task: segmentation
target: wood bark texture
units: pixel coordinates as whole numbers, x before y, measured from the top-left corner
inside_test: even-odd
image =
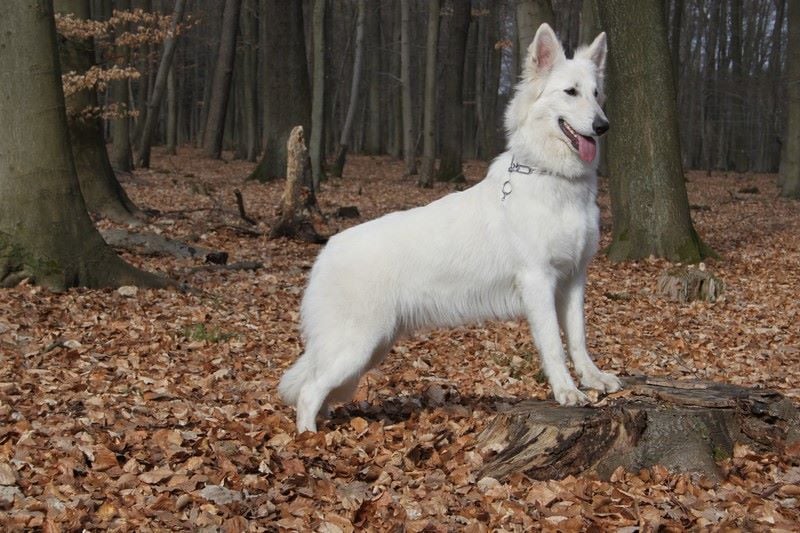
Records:
[[[439,0],[429,0],[428,5],[428,19],[426,45],[424,100],[423,127],[423,153],[420,168],[420,176],[418,184],[423,187],[432,187],[434,181],[436,153],[436,75],[440,5]]]
[[[788,99],[788,116],[781,168],[781,195],[785,197],[800,198],[800,2],[790,0],[788,9],[789,15],[788,73],[787,95]]]
[[[712,253],[701,241],[692,224],[681,161],[675,95],[662,1],[658,0],[607,0],[599,3],[602,24],[608,35],[608,101],[606,108],[611,127],[607,140],[613,220],[612,242],[608,250],[609,259],[615,261],[640,259],[651,255],[681,262],[695,263]]]
[[[27,2],[8,9],[0,19],[0,114],[3,118],[0,137],[0,286],[12,286],[25,279],[55,289],[77,286],[99,287],[129,285],[166,286],[167,280],[138,270],[123,261],[105,243],[88,216],[75,170],[68,134],[52,2]]]

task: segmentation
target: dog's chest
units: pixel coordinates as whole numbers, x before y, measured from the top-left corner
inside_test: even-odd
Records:
[[[515,247],[522,253],[524,261],[550,265],[560,270],[573,271],[581,265],[585,265],[597,250],[599,239],[599,212],[590,191],[574,190],[544,190],[540,187],[529,187],[523,189],[517,198],[503,206],[513,234]]]

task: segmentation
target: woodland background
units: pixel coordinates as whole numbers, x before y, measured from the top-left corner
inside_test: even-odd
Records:
[[[7,530],[322,530],[482,531],[730,528],[791,531],[800,525],[800,449],[796,444],[769,453],[739,445],[715,452],[718,480],[653,467],[600,479],[592,474],[537,481],[520,472],[504,480],[479,475],[494,451],[478,446],[478,436],[492,416],[525,399],[548,399],[525,324],[506,322],[427,332],[398,344],[381,367],[366,376],[354,402],[339,407],[317,434],[295,435],[292,412],[274,394],[278,377],[302,351],[297,324],[300,297],[320,244],[271,236],[284,201],[285,151],[279,137],[303,123],[313,171],[303,183],[309,224],[323,237],[397,209],[414,207],[481,180],[490,159],[503,149],[502,113],[519,72],[521,55],[541,21],[550,21],[569,51],[605,29],[611,46],[627,37],[655,44],[658,55],[632,46],[610,61],[610,90],[637,95],[652,80],[649,103],[675,110],[667,124],[643,103],[634,109],[642,121],[611,138],[599,193],[603,250],[611,250],[633,196],[621,197],[618,184],[657,179],[683,194],[688,233],[704,240],[693,260],[725,281],[725,291],[716,302],[675,303],[657,291],[658,275],[680,261],[652,246],[620,263],[601,253],[590,267],[587,295],[588,345],[599,367],[619,374],[708,379],[776,390],[800,400],[799,205],[793,198],[800,175],[792,128],[798,80],[797,2],[783,0],[501,1],[182,1],[55,1],[59,38],[44,17],[27,16],[27,3],[10,4],[0,22],[0,278],[0,426],[0,519]],[[632,165],[635,138],[652,131],[679,156],[670,165]],[[148,236],[144,246],[105,243],[114,232]],[[650,69],[619,86],[613,68]],[[169,251],[155,251],[153,235],[170,238]],[[609,112],[626,104],[610,91]],[[666,141],[672,124],[680,141]]]

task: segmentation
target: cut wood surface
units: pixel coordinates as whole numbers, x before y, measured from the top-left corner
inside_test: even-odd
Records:
[[[478,448],[490,456],[481,474],[499,479],[520,471],[535,479],[556,479],[591,471],[606,479],[620,466],[633,472],[655,465],[661,465],[675,471],[699,472],[715,480],[721,477],[715,461],[732,455],[734,443],[741,443],[763,451],[782,451],[784,447],[800,441],[800,417],[792,402],[777,392],[712,382],[667,380],[635,377],[625,379],[625,389],[609,396],[592,407],[562,407],[551,401],[525,401],[498,415],[478,437]]]

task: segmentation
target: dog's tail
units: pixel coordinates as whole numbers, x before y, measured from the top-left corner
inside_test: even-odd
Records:
[[[301,389],[308,379],[313,370],[313,365],[312,358],[308,354],[304,354],[287,370],[281,379],[278,388],[278,392],[281,399],[285,404],[293,406],[297,404],[297,400],[300,393]]]

